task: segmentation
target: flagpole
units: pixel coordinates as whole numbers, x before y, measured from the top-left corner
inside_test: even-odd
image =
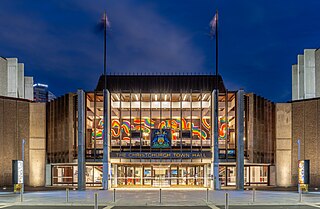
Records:
[[[103,96],[104,100],[103,105],[103,118],[104,118],[103,135],[103,180],[102,182],[103,190],[108,190],[109,186],[109,164],[108,160],[109,156],[108,149],[108,116],[107,112],[108,108],[108,102],[107,85],[106,64],[106,46],[107,42],[106,38],[107,26],[107,18],[106,13],[105,11],[103,20],[104,28],[104,75],[103,73],[104,79],[104,83]]]
[[[215,92],[214,97],[215,95],[214,102],[215,100],[214,107],[214,169],[213,167],[214,173],[214,185],[213,185],[215,190],[220,190],[219,173],[219,154],[218,129],[218,119],[219,115],[218,111],[218,107],[219,101],[218,103],[219,87],[219,82],[218,75],[219,77],[218,70],[218,9],[216,12],[215,32],[216,48],[216,64],[215,81],[216,85],[215,86]]]

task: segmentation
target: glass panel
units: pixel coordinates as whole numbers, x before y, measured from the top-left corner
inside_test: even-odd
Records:
[[[199,120],[199,124],[201,124],[200,128],[201,132],[202,145],[203,147],[207,147],[211,146],[211,93],[202,93],[201,96],[201,101],[202,105],[201,106],[202,108],[201,119]]]
[[[226,186],[226,167],[224,166],[219,166],[219,179],[221,186]]]
[[[68,184],[72,185],[73,183],[73,166],[66,166],[58,167],[54,166],[52,170],[53,170],[52,177],[53,182],[52,180],[53,185],[65,184],[70,185]]]
[[[127,179],[126,177],[127,181],[127,185],[134,185],[134,167],[132,166],[128,166],[127,169],[127,177],[126,175]]]
[[[138,93],[132,93],[131,96],[131,128],[130,132],[131,140],[131,145],[135,147],[139,147],[140,149],[140,139],[142,134],[141,133],[141,127],[140,108],[140,94]]]
[[[191,129],[191,94],[187,93],[183,93],[185,94],[182,94],[182,113],[181,126],[182,142],[182,146],[186,148],[190,149],[191,145],[191,140],[192,136]]]
[[[236,184],[236,167],[231,167],[227,166],[227,185],[230,186],[235,186]]]
[[[152,173],[152,168],[150,167],[144,167],[144,185],[151,185]]]
[[[172,119],[171,123],[172,131],[172,146],[175,147],[179,147],[180,149],[180,120],[181,116],[180,101],[180,94],[172,94],[172,100],[171,98],[172,104]]]
[[[192,124],[193,128],[192,133],[192,146],[195,147],[200,147],[201,145],[201,141],[198,134],[196,134],[197,132],[197,126],[199,130],[200,124],[202,110],[201,112],[201,94],[199,93],[193,93],[192,96]]]
[[[130,102],[130,94],[128,93],[122,93],[121,96],[121,120],[120,118],[121,126],[121,145],[125,147],[131,146],[130,145],[130,140],[131,140],[130,136],[131,124],[130,119],[131,115],[130,111],[131,107]]]
[[[111,95],[111,145],[114,146],[120,146],[120,141],[121,129],[120,120],[121,112],[120,103],[120,99],[119,94],[114,93],[112,94]]]
[[[234,149],[236,148],[235,143],[236,145],[235,132],[236,126],[235,113],[235,109],[236,109],[235,105],[236,101],[235,97],[235,93],[228,93],[228,130],[228,149]]]
[[[151,101],[151,95],[149,94],[142,94],[142,100],[141,107],[142,105],[141,113],[142,137],[142,146],[146,146],[149,147],[150,145],[150,138],[151,130],[154,126],[154,122],[152,121],[151,120],[151,115],[150,117],[151,111]]]
[[[125,185],[126,183],[126,175],[125,177],[126,170],[124,169],[127,169],[123,166],[117,166],[117,180],[118,186]]]

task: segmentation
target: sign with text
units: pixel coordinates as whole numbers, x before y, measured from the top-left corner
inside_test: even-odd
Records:
[[[298,164],[298,180],[299,184],[309,184],[309,168],[310,170],[309,164],[309,160],[300,160]]]
[[[110,152],[111,158],[122,158],[141,159],[139,158],[145,159],[149,158],[168,159],[175,158],[175,159],[179,158],[188,159],[194,158],[192,159],[199,158],[210,158],[212,157],[212,153],[210,152],[120,152]]]
[[[13,160],[12,162],[13,180],[13,184],[21,184],[25,183],[23,181],[23,171],[24,173],[23,165],[23,161],[19,160]]]

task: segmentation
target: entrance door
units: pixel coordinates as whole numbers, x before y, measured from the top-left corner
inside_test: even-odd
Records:
[[[170,182],[169,167],[167,166],[154,166],[153,169],[154,175],[153,186],[156,187],[170,187]]]
[[[226,182],[226,167],[224,166],[219,166],[219,179],[221,186],[225,186],[227,185]]]

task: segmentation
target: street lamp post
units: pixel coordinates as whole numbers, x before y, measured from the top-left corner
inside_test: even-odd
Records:
[[[22,147],[21,154],[22,152],[21,156],[23,164],[22,163],[23,167],[22,180],[23,180],[22,182],[21,189],[21,193],[24,193],[24,163],[25,149],[25,143],[26,143],[25,139],[22,139]]]
[[[300,156],[301,152],[300,154],[301,150],[301,143],[300,139],[297,140],[298,148],[298,166],[299,164],[300,159],[301,161],[301,154]],[[299,165],[298,167],[298,192],[300,192],[299,176],[299,167]]]

